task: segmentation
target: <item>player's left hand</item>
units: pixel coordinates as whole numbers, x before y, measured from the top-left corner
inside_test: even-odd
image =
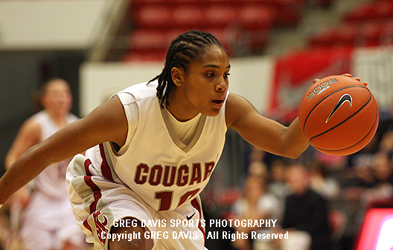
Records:
[[[360,78],[358,77],[353,77],[352,74],[348,73],[343,73],[345,74],[341,74],[341,76],[345,76],[350,77],[360,82]],[[313,81],[313,83],[314,83],[320,80],[319,78],[315,78]],[[363,82],[364,86],[368,87],[366,86],[369,85],[365,82]]]

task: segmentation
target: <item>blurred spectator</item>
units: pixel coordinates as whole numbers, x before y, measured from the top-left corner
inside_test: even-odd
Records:
[[[388,154],[384,152],[379,152],[375,154],[372,168],[374,176],[374,183],[373,187],[366,190],[362,196],[362,200],[366,205],[375,200],[389,198],[393,196],[393,172],[392,161]]]
[[[273,161],[272,161],[270,169],[270,182],[268,185],[268,192],[276,196],[280,203],[280,207],[284,207],[285,200],[286,196],[290,193],[290,190],[286,182],[285,178],[286,164],[283,159],[277,159]]]
[[[301,245],[301,243],[294,244],[291,240],[291,233],[296,232],[311,236],[310,250],[331,250],[331,234],[328,219],[328,211],[326,199],[310,188],[310,178],[309,173],[301,163],[292,163],[287,171],[287,176],[288,184],[293,192],[293,193],[286,198],[285,208],[281,225],[283,229],[291,231],[290,232],[288,241],[285,239],[280,242],[283,250],[291,249],[292,250],[305,248],[296,248]],[[299,240],[299,238],[293,237],[292,240]],[[307,246],[307,242],[303,242],[303,246]],[[303,239],[307,240],[307,236]]]
[[[392,155],[393,153],[393,130],[389,130],[385,132],[381,139],[381,141],[379,145],[379,150],[389,154]]]
[[[327,167],[323,164],[319,162],[316,162],[316,163],[312,165],[311,172],[310,171],[311,176],[310,183],[311,188],[316,191],[325,198],[329,200],[332,199],[336,198],[339,194],[340,192],[340,188],[338,182],[334,179],[329,177],[328,175],[328,171]]]
[[[343,181],[342,189],[342,193],[344,198],[350,201],[359,201],[365,190],[373,187],[375,184],[375,179],[372,167],[374,159],[374,154],[358,154],[356,158],[353,162],[353,167],[348,169],[348,173],[346,178]]]
[[[251,163],[255,161],[263,162],[266,152],[254,146],[251,146],[251,151],[249,157],[249,162]]]
[[[251,162],[248,168],[248,171],[247,176],[254,176],[265,179],[268,179],[268,175],[269,176],[267,167],[263,162],[259,161],[254,161],[252,162]]]
[[[379,152],[375,154],[374,159],[374,165],[373,165],[375,176],[376,181],[376,185],[385,184],[393,185],[393,172],[392,161],[388,154],[384,152]]]
[[[266,190],[266,179],[259,176],[249,175],[246,180],[244,187],[244,197],[235,203],[232,210],[235,219],[240,219],[238,220],[247,219],[270,219],[268,218],[277,219],[280,215],[280,206],[278,201],[273,194],[269,194]],[[250,240],[250,236],[249,239],[241,239],[234,241],[234,245],[237,249],[241,250],[252,249]],[[252,231],[260,228],[241,227],[235,229],[240,232],[244,232],[248,234]]]

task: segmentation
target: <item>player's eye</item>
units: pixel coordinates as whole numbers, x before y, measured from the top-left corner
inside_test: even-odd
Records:
[[[208,77],[214,77],[214,73],[212,72],[207,72],[206,75]]]

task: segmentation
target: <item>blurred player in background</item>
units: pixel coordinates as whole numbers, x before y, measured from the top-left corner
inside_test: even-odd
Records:
[[[227,129],[234,129],[246,140],[255,146],[274,154],[295,158],[301,155],[309,145],[300,128],[298,118],[287,127],[260,115],[253,105],[245,99],[228,91],[230,65],[226,51],[220,42],[211,34],[199,31],[190,31],[181,35],[173,41],[168,51],[164,68],[161,74],[148,83],[142,83],[129,87],[98,107],[87,116],[67,126],[19,158],[0,180],[0,204],[4,203],[10,195],[51,164],[76,155],[68,168],[69,194],[77,221],[87,236],[88,241],[94,242],[96,249],[176,249],[199,250],[204,248],[205,232],[202,223],[203,216],[199,195],[207,184],[223,149]],[[174,226],[169,223],[171,219],[191,222],[189,224]],[[86,150],[86,156],[76,154]],[[118,241],[114,236],[124,237]]]
[[[20,222],[12,217],[18,214],[18,209],[22,210],[20,234],[23,240],[23,244],[27,250],[41,250],[60,249],[64,250],[81,249],[85,246],[84,240],[79,228],[75,223],[70,204],[68,198],[66,181],[65,177],[66,169],[70,160],[69,158],[49,166],[37,176],[34,180],[14,194],[11,201],[11,220],[13,224]],[[12,164],[28,149],[40,143],[64,126],[79,119],[74,115],[70,111],[72,104],[72,95],[68,83],[61,79],[53,79],[43,84],[36,97],[37,110],[41,110],[24,122],[17,135],[6,157],[5,164],[7,170],[9,170]]]

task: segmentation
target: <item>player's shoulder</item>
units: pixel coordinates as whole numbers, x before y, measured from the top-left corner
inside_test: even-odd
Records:
[[[156,96],[157,90],[156,91],[157,86],[157,82],[155,81],[151,82],[145,82],[132,85],[125,89],[120,92],[121,93],[127,93],[132,95],[136,98],[134,99],[142,99],[147,97]]]
[[[251,112],[255,112],[256,110],[252,104],[245,98],[237,94],[231,93],[230,92],[227,98],[225,111],[226,113],[226,122],[228,127],[230,127],[243,116],[248,114]]]
[[[29,134],[39,134],[41,131],[40,121],[42,114],[40,111],[39,113],[35,114],[27,119],[22,125],[21,128],[22,131]]]

